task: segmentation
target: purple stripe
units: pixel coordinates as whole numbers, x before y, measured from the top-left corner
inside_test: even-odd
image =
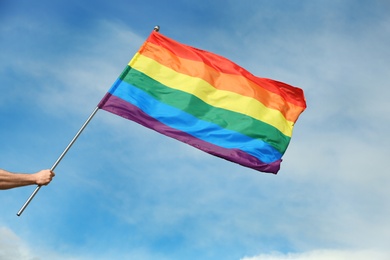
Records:
[[[193,136],[179,130],[170,127],[151,117],[135,106],[117,97],[107,93],[98,106],[99,108],[136,122],[146,127],[154,130],[160,133],[186,143],[208,153],[219,157],[262,172],[277,173],[280,167],[281,160],[279,160],[269,164],[264,163],[255,157],[244,152],[238,149],[228,149],[217,146],[199,139]]]

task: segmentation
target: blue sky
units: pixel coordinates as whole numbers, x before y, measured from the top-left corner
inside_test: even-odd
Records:
[[[0,192],[0,259],[77,259],[243,259],[248,260],[389,259],[388,243],[390,235],[389,176],[386,165],[389,153],[390,108],[388,104],[390,56],[390,4],[386,0],[268,1],[263,0],[243,1],[84,1],[43,1],[1,0],[0,5],[0,167],[14,172],[34,172],[52,165],[156,24],[161,25],[161,33],[178,41],[225,56],[259,76],[276,79],[301,88],[305,91],[308,107],[298,121],[278,175],[260,173],[214,157],[107,112],[99,111],[58,167],[54,181],[40,191],[20,218],[16,213],[35,187],[27,187]]]

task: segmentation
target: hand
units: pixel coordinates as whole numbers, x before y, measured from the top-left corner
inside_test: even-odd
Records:
[[[55,175],[51,170],[47,169],[48,170],[42,170],[34,174],[36,179],[35,181],[37,185],[46,185],[50,183],[52,179]]]

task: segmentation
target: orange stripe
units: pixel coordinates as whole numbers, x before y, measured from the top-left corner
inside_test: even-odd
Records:
[[[290,103],[294,104],[303,108],[306,108],[306,103],[302,89],[297,88],[287,84],[272,80],[255,76],[250,72],[231,61],[219,55],[206,51],[202,50],[180,43],[161,34],[153,31],[147,41],[163,47],[174,54],[176,56],[186,59],[204,63],[222,73],[242,76],[246,78],[261,87],[280,96],[283,99]]]
[[[296,122],[299,114],[305,109],[301,107],[286,101],[279,95],[265,89],[242,76],[223,73],[211,67],[203,62],[185,59],[177,56],[163,47],[147,42],[139,52],[143,55],[155,60],[161,64],[174,70],[179,73],[185,74],[194,77],[202,78],[217,89],[233,92],[238,94],[256,99],[268,108],[279,110],[288,121]],[[263,84],[272,84],[266,82]]]

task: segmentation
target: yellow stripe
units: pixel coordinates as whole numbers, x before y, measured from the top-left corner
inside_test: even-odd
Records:
[[[217,107],[244,114],[271,125],[276,128],[285,135],[291,137],[294,123],[286,120],[281,112],[275,109],[268,108],[257,100],[249,97],[240,95],[236,93],[224,90],[219,90],[214,87],[203,79],[193,77],[179,73],[169,68],[164,66],[152,59],[137,53],[129,63],[129,66],[147,75],[157,81],[171,88],[183,91],[193,95],[199,98],[211,106]]]

